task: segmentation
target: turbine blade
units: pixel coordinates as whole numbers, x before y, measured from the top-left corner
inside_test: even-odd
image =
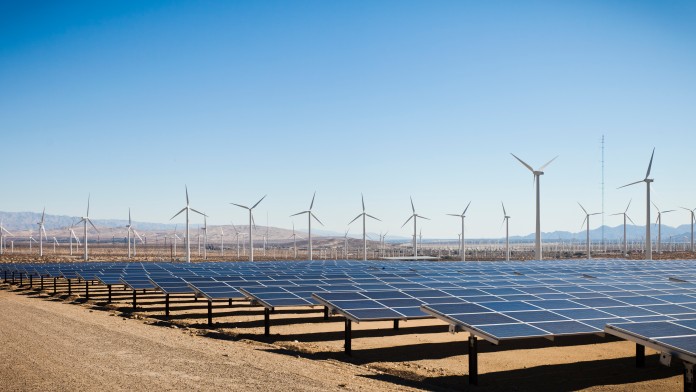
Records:
[[[456,217],[461,218],[461,215],[457,214],[447,214],[445,215],[452,216]]]
[[[95,226],[91,220],[91,219],[88,218],[87,221],[95,230],[96,231],[99,233],[99,231],[96,226]]]
[[[644,180],[639,180],[641,181],[637,181],[623,186],[618,187],[617,189],[625,188],[626,187],[637,184],[644,182]]]
[[[131,211],[129,207],[129,226],[132,225],[131,218]]]
[[[313,207],[314,201],[315,201],[316,191],[315,191],[313,195],[311,203],[309,209],[311,211]]]
[[[581,208],[586,215],[587,213],[587,212],[585,208],[578,202],[578,204]]]
[[[525,162],[515,155],[511,153],[511,155],[515,158],[522,164],[532,172],[534,172],[534,169],[529,165]]]
[[[584,227],[585,223],[586,222],[588,217],[587,218],[587,214],[583,220],[582,225],[581,223],[581,228]]]
[[[363,213],[365,210],[364,196],[361,192],[361,197],[362,205]]]
[[[504,206],[504,203],[501,201],[502,208],[504,213],[504,216],[507,216],[506,210]]]
[[[183,210],[181,210],[171,218],[169,219],[171,220],[173,219],[177,216],[183,212],[188,208],[185,207],[183,208],[181,209]]]
[[[633,222],[631,218],[629,217],[631,216],[626,215],[626,218],[634,225],[636,225],[635,222]]]
[[[402,229],[415,215],[415,214],[411,216],[410,216],[401,227]]]
[[[290,215],[290,217],[300,215],[305,213],[309,213],[311,211],[301,211],[303,212],[299,212],[295,214]]]
[[[203,213],[192,208],[190,208],[190,210],[199,214],[205,217],[207,217],[207,215]]]
[[[357,216],[352,220],[347,224],[349,225],[355,221],[363,215],[364,214],[360,214]]]
[[[410,200],[412,208],[412,211],[415,215],[415,209],[413,201],[411,196],[410,195]]]
[[[466,213],[471,203],[471,200],[467,205],[462,214],[463,217]]]
[[[311,212],[310,213],[311,217],[312,217],[323,226],[325,225]]]
[[[187,185],[185,185],[186,197],[186,203],[188,207],[189,204],[189,196],[188,194]]]
[[[237,206],[241,208],[243,208],[249,210],[250,208],[246,206],[234,203],[229,203],[229,204]]]
[[[417,217],[423,219],[430,220],[430,218],[424,217],[425,216],[416,215]]]
[[[558,155],[552,159],[544,165],[539,168],[539,171],[544,171],[544,169],[548,166],[560,156]]]
[[[87,212],[86,216],[89,217],[90,203],[91,194],[88,194],[88,199]]]
[[[367,214],[365,215],[371,218],[381,222],[381,220],[380,219],[373,216],[369,214]]]
[[[650,160],[646,175],[645,179],[649,179],[648,178],[650,174],[653,161],[655,149],[654,147],[653,149]]]
[[[625,211],[626,212],[627,212],[631,204],[632,200],[633,199],[630,199]]]
[[[251,209],[253,209],[257,206],[264,200],[267,195],[264,195],[260,200],[251,207]]]

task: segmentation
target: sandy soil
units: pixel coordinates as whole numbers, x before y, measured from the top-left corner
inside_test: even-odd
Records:
[[[434,319],[402,322],[399,330],[393,330],[391,322],[360,323],[353,326],[353,357],[346,356],[343,351],[343,317],[335,316],[324,322],[321,307],[277,309],[271,316],[271,337],[263,337],[263,310],[246,302],[214,302],[214,328],[207,327],[207,301],[197,301],[190,295],[171,296],[171,320],[164,321],[163,294],[154,292],[138,293],[138,309],[131,309],[132,291],[113,290],[114,302],[107,305],[105,288],[90,287],[90,302],[82,299],[84,284],[73,284],[73,296],[66,296],[67,287],[61,281],[56,297],[29,291],[26,287],[0,291],[0,377],[15,389],[143,389],[145,385],[165,389],[302,389],[404,389],[497,391],[576,390],[601,391],[676,391],[682,389],[681,365],[675,361],[671,369],[658,364],[658,354],[647,349],[646,368],[635,368],[635,344],[609,337],[593,336],[570,338],[522,340],[497,346],[479,341],[479,386],[470,387],[467,382],[466,333],[450,334],[446,325]]]

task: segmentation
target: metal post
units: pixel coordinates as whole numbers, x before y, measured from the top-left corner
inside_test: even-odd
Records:
[[[56,295],[57,291],[57,279],[55,276],[53,279],[53,295]]]
[[[692,392],[696,391],[696,385],[694,382],[694,376],[693,372],[694,364],[686,362],[684,362],[684,392]]]
[[[44,278],[42,274],[40,277],[40,290],[43,291],[44,287]]]
[[[22,287],[23,285],[23,275],[20,271],[19,276],[19,287]]]
[[[472,334],[470,334],[468,344],[469,374],[469,385],[478,385],[478,372],[477,349],[477,341],[476,337]]]
[[[264,308],[264,335],[269,337],[270,333],[270,309],[268,308]]]
[[[107,285],[108,289],[108,301],[106,302],[110,303],[112,299],[112,289],[111,285]]]
[[[329,318],[329,310],[327,306],[324,306],[323,315],[324,320],[328,320]]]
[[[33,288],[33,275],[30,274],[29,277],[29,287],[30,289]]]
[[[398,330],[399,328],[399,320],[395,320],[397,319],[393,320],[393,328],[394,330]]]
[[[169,293],[165,294],[165,320],[169,320]]]
[[[68,279],[68,295],[71,295],[71,289],[72,291],[71,284],[71,279]]]
[[[208,326],[209,328],[212,327],[212,300],[209,300],[208,303]]]
[[[345,321],[345,339],[344,348],[345,354],[351,356],[352,354],[352,329],[351,320],[350,320],[346,318]]]
[[[232,307],[232,299],[230,299],[232,298],[228,299],[228,306],[231,307]]]
[[[133,290],[133,300],[132,302],[133,310],[135,310],[137,305],[137,290]]]
[[[640,344],[636,343],[636,367],[640,368],[645,366],[645,346],[644,346]]]
[[[85,299],[88,300],[89,300],[89,281],[87,280],[85,280]]]

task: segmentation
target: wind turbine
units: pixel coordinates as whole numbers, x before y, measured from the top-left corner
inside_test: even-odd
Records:
[[[696,221],[696,208],[694,209],[689,209],[684,207],[680,207],[683,209],[690,212],[690,217],[691,234],[690,241],[690,252],[694,252],[694,224]]]
[[[175,230],[173,236],[172,235],[173,243],[173,256],[176,257],[177,251],[177,240],[181,240],[181,239],[177,234],[177,226],[175,226]]]
[[[88,233],[87,226],[88,222],[99,234],[98,230],[89,217],[90,199],[90,195],[88,195],[87,211],[86,216],[82,217],[80,221],[77,222],[77,224],[84,223],[84,255],[83,257],[84,261],[88,261]]]
[[[418,252],[417,251],[417,219],[419,218],[429,220],[431,219],[419,215],[416,213],[414,205],[412,199],[412,197],[410,197],[411,204],[412,208],[412,214],[401,227],[403,228],[412,218],[413,220],[414,228],[413,237],[413,241],[414,257],[418,258],[417,257]]]
[[[587,223],[586,234],[586,238],[587,256],[588,260],[591,259],[591,252],[590,229],[590,217],[594,215],[600,215],[601,213],[602,212],[594,213],[588,213],[586,209],[578,202],[578,204],[585,214],[585,217],[581,226],[585,225],[585,221]]]
[[[1,220],[0,223],[0,255],[4,254],[5,245],[6,237],[7,235],[12,236],[12,234],[3,226],[3,222]]]
[[[207,260],[207,229],[208,231],[207,222],[207,218],[208,217],[204,216],[204,225],[201,229],[203,232],[203,241],[204,239],[203,248],[203,256],[204,260]]]
[[[292,222],[292,233],[293,233],[290,238],[294,239],[293,240],[294,255],[294,259],[298,258],[297,257],[297,251],[296,238],[299,237],[296,233],[295,230],[294,222]],[[300,238],[302,238],[301,236]]]
[[[240,238],[240,233],[236,228],[236,227],[232,221],[231,223],[232,227],[235,232],[236,240],[237,258],[241,257],[240,256],[240,248],[239,243],[240,245],[239,236]]]
[[[295,214],[291,215],[291,217],[307,213],[308,217],[308,255],[310,262],[313,258],[312,247],[312,243],[311,228],[312,218],[314,218],[317,222],[323,226],[323,223],[313,214],[312,210],[316,194],[315,190],[309,209]]]
[[[221,257],[224,256],[224,233],[222,225],[220,228],[221,238]]]
[[[362,208],[362,212],[357,216],[350,222],[347,224],[349,225],[361,217],[362,217],[363,231],[363,261],[367,261],[367,248],[366,225],[366,216],[381,222],[381,220],[365,212],[365,208],[364,197],[361,192]],[[346,234],[347,236],[347,231]]]
[[[471,203],[471,200],[467,205],[463,212],[460,214],[447,214],[447,215],[461,218],[461,230],[460,245],[461,261],[465,261],[466,259],[465,244],[465,215]]]
[[[53,252],[55,255],[56,251],[56,245],[58,245],[58,242],[55,236],[53,238]]]
[[[617,213],[613,214],[610,216],[623,215],[623,225],[624,247],[624,256],[627,257],[628,255],[627,231],[627,220],[634,224],[635,226],[635,222],[633,222],[631,218],[627,215],[627,212],[630,206],[632,200],[629,200],[629,202],[624,212]]]
[[[676,211],[674,210],[661,211],[657,205],[653,202],[653,206],[657,209],[658,212],[656,222],[658,225],[657,252],[662,254],[661,247],[661,226],[662,222],[661,220],[662,214],[668,213],[672,212]]]
[[[70,253],[71,257],[73,254],[73,241],[72,243],[73,237],[76,241],[77,245],[77,250],[79,251],[80,240],[79,239],[75,233],[72,227],[71,226],[69,230],[70,232],[70,237],[69,235],[70,241]]]
[[[189,197],[187,189],[187,186],[185,186],[186,192],[186,206],[176,214],[169,220],[171,220],[183,212],[186,212],[186,235],[185,239],[186,247],[186,262],[189,263],[191,262],[190,255],[191,257],[190,246],[190,237],[189,216],[189,212],[192,211],[201,215],[205,217],[205,214],[194,209],[190,207]]]
[[[537,170],[535,170],[528,164],[523,161],[518,157],[511,153],[511,155],[519,161],[523,165],[533,173],[534,177],[534,182],[536,186],[536,221],[535,244],[535,258],[538,260],[542,260],[541,226],[540,219],[540,176],[544,174],[544,169],[556,159],[559,157],[557,156],[542,166]]]
[[[135,230],[132,225],[131,215],[131,211],[129,207],[129,216],[128,225],[126,225],[127,230],[128,252],[128,257],[130,260],[131,256],[131,233],[135,234],[136,237],[141,240],[141,244],[143,241],[141,237]],[[133,247],[135,250],[135,242],[133,242]]]
[[[506,261],[510,261],[509,235],[509,222],[510,216],[507,215],[506,210],[504,206],[504,204],[501,200],[501,203],[504,215],[503,222],[506,226]]]
[[[33,242],[37,242],[38,243],[33,237],[33,230],[30,230],[29,233],[29,242],[30,254],[32,250],[32,244]]]
[[[255,225],[253,218],[253,209],[256,208],[267,195],[264,195],[258,202],[251,207],[246,206],[234,203],[229,203],[231,204],[248,210],[249,214],[249,246],[250,250],[249,257],[249,261],[253,261],[253,234],[252,230]]]
[[[654,156],[655,148],[653,149],[646,175],[643,180],[638,181],[622,186],[616,189],[619,189],[644,182],[646,183],[646,229],[645,242],[646,246],[645,257],[646,260],[652,260],[652,243],[650,233],[650,228],[651,222],[650,215],[651,211],[650,202],[650,185],[654,180],[649,178]]]
[[[42,213],[41,221],[36,224],[39,226],[39,240],[40,250],[39,255],[43,257],[43,240],[45,237],[47,241],[48,240],[45,229],[44,225],[45,221],[45,206]]]

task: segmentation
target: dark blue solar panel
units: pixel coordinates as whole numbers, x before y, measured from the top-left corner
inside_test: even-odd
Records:
[[[606,319],[591,319],[583,320],[582,323],[590,325],[598,329],[602,330],[606,324],[613,323],[623,323],[628,321],[628,320],[620,318],[608,318]]]
[[[538,301],[529,301],[527,302],[542,309],[552,310],[559,309],[585,308],[586,306],[567,300],[540,300]]]
[[[627,297],[619,297],[618,299],[623,302],[627,303],[631,305],[642,305],[663,304],[667,302],[653,297],[647,296],[629,296]]]
[[[361,321],[365,321],[382,319],[385,320],[398,319],[403,316],[393,310],[386,308],[379,308],[377,309],[358,309],[346,310],[347,313],[351,315],[355,318]]]
[[[592,319],[596,319],[611,318],[612,316],[611,314],[595,309],[585,308],[587,309],[571,309],[555,310],[555,312],[571,319],[578,320]]]
[[[611,314],[618,317],[628,317],[647,316],[651,316],[656,315],[656,313],[634,306],[626,306],[622,307],[618,307],[604,308],[598,309]]]
[[[409,318],[417,318],[428,317],[428,315],[421,310],[420,306],[416,306],[418,307],[389,307],[391,308],[395,311]]]
[[[692,336],[687,337],[680,337],[662,338],[658,340],[659,342],[672,347],[676,348],[680,350],[691,354],[696,356],[696,337]]]
[[[516,323],[517,321],[509,317],[499,313],[479,313],[477,314],[459,314],[451,315],[452,318],[464,324],[475,326],[479,325],[498,324],[512,323]]]
[[[450,304],[440,304],[430,305],[428,307],[437,312],[444,314],[456,314],[475,313],[490,312],[489,310],[479,305],[470,303],[454,303]]]
[[[508,312],[504,312],[505,315],[524,322],[552,321],[563,320],[568,320],[565,317],[560,315],[553,312],[542,310],[538,310],[536,311],[528,311]]]
[[[363,295],[356,292],[323,292],[321,293],[317,293],[321,298],[327,301],[350,300],[363,300],[367,298]]]
[[[384,307],[375,301],[371,300],[364,299],[366,300],[358,300],[336,301],[332,301],[332,304],[334,304],[341,309],[347,310],[356,309],[365,309],[382,308]]]
[[[532,325],[539,328],[549,332],[555,335],[569,334],[588,333],[601,331],[598,328],[575,321],[570,320],[568,321],[544,322],[536,323],[532,323]]]
[[[395,299],[412,298],[412,297],[400,291],[392,290],[387,291],[373,291],[363,292],[363,296],[364,295],[369,298],[378,300],[381,299]]]
[[[661,305],[645,305],[641,306],[642,308],[661,314],[665,315],[680,314],[692,313],[694,311],[689,308],[673,304],[663,304]]]
[[[692,319],[675,321],[675,325],[676,324],[686,327],[691,328],[696,330],[696,318]]]
[[[419,300],[411,298],[412,299],[381,299],[377,301],[387,307],[393,308],[400,307],[419,307],[423,302]]]
[[[614,299],[608,298],[592,298],[590,299],[577,299],[572,301],[576,302],[585,305],[585,306],[598,308],[599,307],[624,306],[627,304],[626,303],[620,302]]]
[[[509,324],[491,325],[476,327],[483,332],[495,337],[502,339],[516,338],[533,337],[548,335],[546,332],[535,327],[525,324],[521,324]]]
[[[516,311],[535,310],[539,310],[539,308],[524,302],[514,301],[499,301],[497,302],[488,302],[481,304],[485,307],[495,311]]]

